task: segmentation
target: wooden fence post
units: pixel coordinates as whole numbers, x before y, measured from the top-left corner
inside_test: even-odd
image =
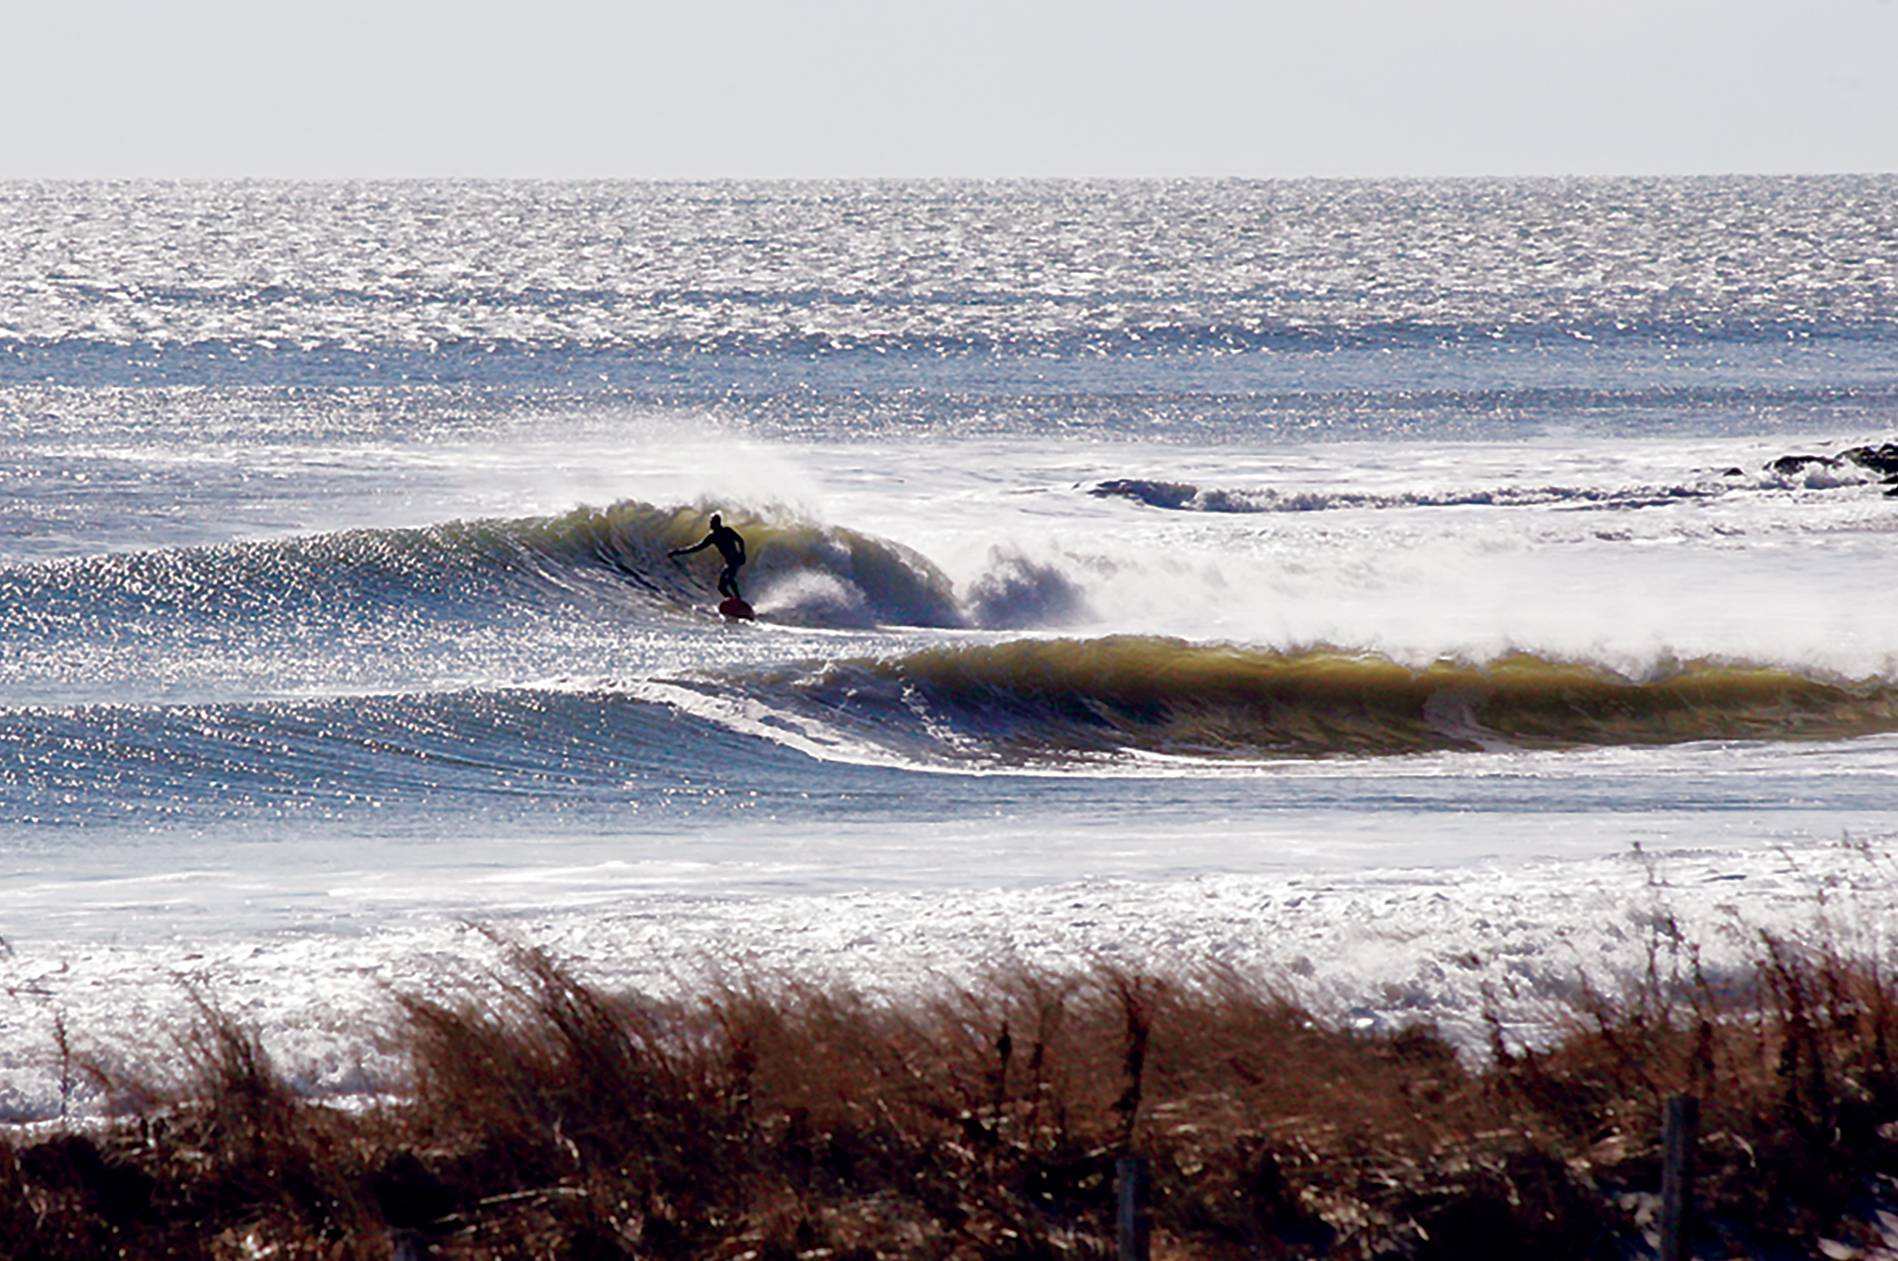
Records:
[[[1128,1154],[1120,1157],[1117,1163],[1118,1207],[1117,1221],[1118,1261],[1150,1261],[1150,1219],[1148,1204],[1150,1174],[1148,1159],[1143,1156]]]
[[[1693,1206],[1694,1159],[1699,1115],[1699,1100],[1692,1095],[1674,1095],[1666,1100],[1663,1134],[1663,1163],[1660,1261],[1690,1261]]]

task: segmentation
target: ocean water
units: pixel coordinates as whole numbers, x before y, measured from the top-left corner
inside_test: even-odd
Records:
[[[161,1065],[198,992],[252,1022],[309,1091],[343,1096],[387,1087],[392,1055],[372,1037],[393,989],[479,979],[508,940],[542,943],[601,979],[666,987],[718,968],[785,969],[896,988],[1005,962],[1261,966],[1371,1028],[1421,1018],[1474,1029],[1485,989],[1508,994],[1526,1035],[1579,976],[1641,967],[1656,924],[1672,913],[1716,949],[1754,926],[1810,922],[1820,894],[1851,931],[1886,940],[1898,815],[1898,500],[1854,463],[1768,464],[1898,436],[1898,177],[1692,180],[1092,183],[0,184],[0,1120],[106,1106],[63,1082],[54,1030],[110,1064]],[[755,624],[717,616],[712,552],[671,560],[717,510],[746,536]]]

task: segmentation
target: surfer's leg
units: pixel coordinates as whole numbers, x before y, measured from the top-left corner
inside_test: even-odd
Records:
[[[733,567],[727,565],[721,572],[716,586],[720,594],[736,599],[740,598],[735,578],[735,571]]]

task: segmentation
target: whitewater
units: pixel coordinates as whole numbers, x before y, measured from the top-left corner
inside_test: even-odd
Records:
[[[543,945],[593,979],[669,990],[744,969],[899,989],[1003,963],[1259,968],[1368,1029],[1431,1019],[1471,1046],[1496,995],[1525,1038],[1582,977],[1639,973],[1656,933],[1682,925],[1718,956],[1758,927],[1812,925],[1888,943],[1898,824],[1898,605],[1888,597],[1898,489],[1876,454],[1898,430],[1898,179],[1098,183],[0,183],[0,1121],[28,1122],[113,1106],[60,1046],[118,1069],[162,1071],[202,998],[254,1025],[303,1090],[347,1101],[393,1088],[392,994],[481,978],[515,941]],[[755,624],[717,617],[713,553],[673,559],[716,511],[746,536]]]

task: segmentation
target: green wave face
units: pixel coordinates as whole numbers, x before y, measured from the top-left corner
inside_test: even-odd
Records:
[[[795,684],[800,700],[863,722],[903,725],[923,720],[937,740],[1015,757],[1056,757],[1121,750],[1217,757],[1321,757],[1461,750],[1635,746],[1706,740],[1808,740],[1844,738],[1898,730],[1898,688],[1886,680],[1836,681],[1763,665],[1693,661],[1635,680],[1598,665],[1515,655],[1477,664],[1443,661],[1415,668],[1378,656],[1334,651],[1274,652],[1147,637],[1114,637],[1095,640],[1033,639],[992,645],[935,648],[900,657],[833,665]]]

